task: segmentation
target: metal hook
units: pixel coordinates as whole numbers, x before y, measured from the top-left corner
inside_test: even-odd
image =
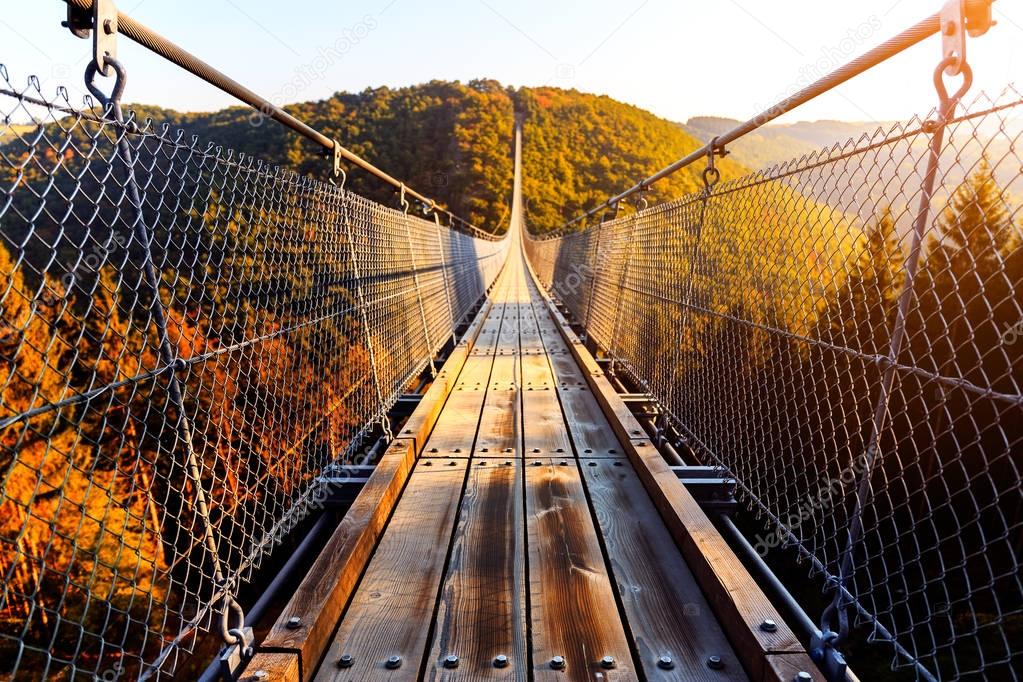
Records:
[[[221,623],[222,636],[228,645],[240,644],[245,645],[249,644],[243,631],[244,629],[245,617],[243,609],[237,601],[230,595],[225,595]],[[230,615],[232,611],[236,616],[238,627],[234,628],[230,627]]]
[[[717,144],[718,137],[716,136],[708,143],[707,166],[702,173],[702,177],[704,184],[705,192],[709,193],[713,186],[720,180],[720,173],[716,167],[715,162],[715,157],[718,153]]]
[[[400,204],[402,207],[405,215],[407,215],[410,208],[410,204],[406,198],[406,187],[404,183],[400,183]]]
[[[959,62],[958,57],[950,56],[941,60],[935,70],[933,78],[934,85],[939,97],[940,110],[939,114],[944,119],[950,117],[956,105],[972,85],[973,79],[972,69],[968,63],[963,61],[957,65],[963,78],[962,84],[954,94],[950,97],[944,82],[944,74],[946,68]]]
[[[113,58],[107,57],[106,61],[109,66],[113,68],[115,76],[115,83],[109,96],[102,92],[95,83],[95,78],[99,71],[98,65],[93,61],[88,64],[85,71],[85,81],[88,91],[106,108],[114,107],[119,113],[119,104],[126,85],[126,69],[119,61]]]

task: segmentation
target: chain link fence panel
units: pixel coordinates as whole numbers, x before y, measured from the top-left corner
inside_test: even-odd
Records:
[[[248,158],[149,121],[114,122],[98,107],[74,108],[63,93],[47,99],[35,80],[16,88],[0,65],[0,485],[0,677],[23,679],[102,679],[172,675],[178,658],[204,636],[241,625],[230,610],[232,598],[295,523],[319,504],[318,474],[349,461],[365,437],[443,346],[497,276],[507,245],[371,202],[341,188]]]

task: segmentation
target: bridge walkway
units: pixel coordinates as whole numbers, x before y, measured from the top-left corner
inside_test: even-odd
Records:
[[[522,251],[518,167],[508,259],[486,302],[415,411],[377,464],[374,473],[246,670],[264,672],[258,679],[345,682],[356,680],[792,680],[801,669],[822,680],[798,642],[653,445],[554,304],[538,287]],[[773,632],[761,627],[765,619],[777,623]]]

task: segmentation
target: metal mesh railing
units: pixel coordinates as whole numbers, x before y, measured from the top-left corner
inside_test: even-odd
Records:
[[[1023,97],[1011,88],[993,101],[981,96],[949,118],[916,119],[809,156],[573,233],[546,240],[527,240],[528,255],[539,275],[622,372],[660,399],[669,421],[700,461],[726,467],[737,477],[744,499],[768,524],[754,543],[762,555],[779,545],[793,546],[837,602],[822,618],[824,626],[849,637],[843,614],[854,613],[871,637],[890,642],[896,653],[893,666],[914,666],[919,677],[1017,679],[1023,666],[1023,588],[1021,584],[1023,415]],[[927,176],[933,155],[933,188]]]
[[[146,122],[115,123],[97,108],[78,110],[62,98],[46,100],[35,81],[17,89],[0,66],[0,414],[0,661],[0,678],[93,679],[168,673],[205,630],[219,632],[240,626],[232,597],[296,520],[317,503],[316,476],[328,466],[345,462],[412,379],[419,375],[493,280],[504,260],[506,241],[482,239],[368,201],[342,189],[280,169]]]

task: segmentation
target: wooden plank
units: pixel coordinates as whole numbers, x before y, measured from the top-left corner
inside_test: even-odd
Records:
[[[427,390],[414,413],[410,416],[397,436],[401,438],[413,439],[416,455],[420,454],[443,408],[445,402],[463,368],[478,334],[491,309],[489,298],[478,313],[469,329],[449,355],[443,366],[438,370],[438,375]]]
[[[589,386],[559,386],[557,390],[576,452],[580,458],[606,457],[615,458],[626,458],[625,453],[601,408],[588,387]]]
[[[484,302],[480,309],[474,317],[457,345],[464,347],[468,353],[474,345],[480,329],[490,313],[492,305],[492,301],[489,297]]]
[[[484,402],[494,355],[470,356],[467,360],[425,446],[421,452],[422,457],[470,457],[473,442],[472,435],[476,432]]]
[[[514,356],[496,357],[479,425],[473,454],[477,457],[489,457],[516,458],[522,455],[519,445],[520,423],[521,416],[518,383],[518,358]]]
[[[561,467],[553,460],[547,460],[538,466],[526,464],[525,471],[530,603],[532,624],[532,668],[535,680],[634,680],[637,676],[591,516],[586,501],[579,472],[573,459]],[[554,656],[563,656],[567,667],[562,671],[553,670],[549,664]],[[616,667],[609,670],[602,667],[600,661],[605,655],[615,658]]]
[[[427,663],[427,680],[523,680],[527,678],[526,612],[524,574],[524,545],[522,484],[520,464],[512,459],[508,465],[502,461],[479,459],[472,463],[462,501],[459,521],[454,537],[448,571],[441,594],[430,659]],[[449,655],[459,656],[458,668],[451,669],[444,667],[444,659]],[[494,660],[499,654],[508,658],[506,667],[495,667]]]
[[[300,658],[298,652],[259,652],[252,659],[245,668],[245,673],[240,679],[264,682],[300,682],[301,678]]]
[[[748,678],[697,583],[629,461],[604,459],[582,462],[582,472],[610,563],[611,568],[638,653],[639,664],[648,680],[744,680]],[[676,666],[670,670],[659,669],[657,661],[663,655],[670,656]],[[710,656],[719,656],[724,665],[723,670],[712,670],[705,664]]]
[[[416,680],[426,647],[466,469],[466,460],[452,460],[441,466],[424,467],[421,461],[412,476],[334,638],[327,658],[314,678],[318,682],[347,682],[351,680]],[[341,669],[336,664],[337,658],[346,653],[353,657],[350,667]],[[401,656],[401,666],[395,669],[386,668],[386,662],[390,656]]]
[[[801,672],[806,672],[810,674],[815,682],[826,682],[825,677],[806,654],[775,654],[767,657],[767,666],[768,674],[761,681],[766,682],[773,682],[779,680],[786,682],[791,682],[796,679],[796,675]]]
[[[525,457],[570,455],[571,447],[557,394],[553,389],[553,378],[546,355],[524,355],[522,359],[522,398],[524,450]]]
[[[438,375],[423,396],[415,410],[402,427],[397,437],[411,440],[418,455],[441,413],[447,397],[455,385],[455,381],[467,356],[466,348],[455,348],[442,368],[438,371]]]
[[[374,547],[408,477],[415,458],[411,440],[394,442],[384,453],[372,474],[262,643],[261,649],[291,650],[299,653],[304,679],[309,679],[323,652],[340,615],[369,559]],[[300,627],[293,629],[287,623],[293,616],[301,620]]]

